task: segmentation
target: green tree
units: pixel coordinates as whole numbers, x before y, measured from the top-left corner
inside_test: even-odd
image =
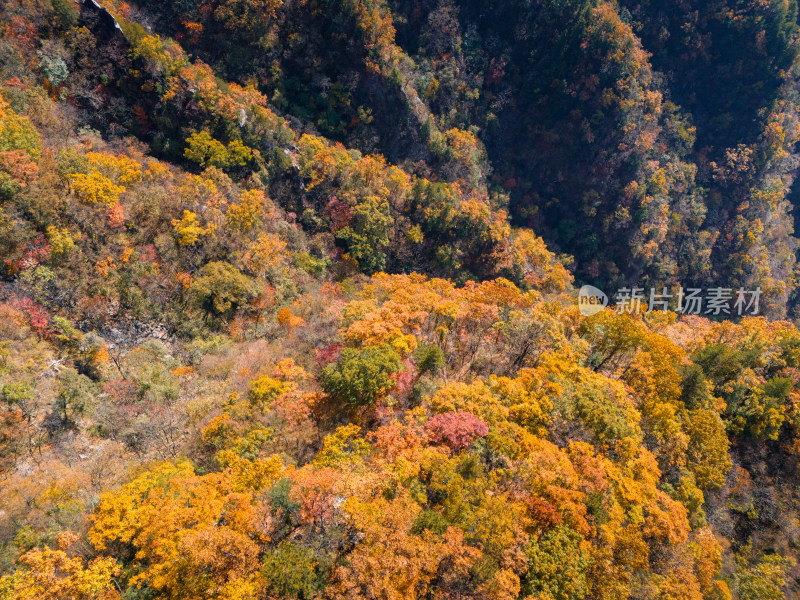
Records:
[[[216,261],[207,264],[201,269],[199,275],[191,285],[190,292],[197,306],[203,310],[209,315],[225,319],[232,317],[235,312],[257,295],[254,284],[251,279],[243,274],[229,263],[222,261]]]
[[[444,367],[446,363],[444,354],[440,347],[434,344],[428,345],[420,345],[414,353],[418,368],[421,373],[429,372],[434,374]]]
[[[392,223],[392,219],[388,202],[376,196],[370,196],[353,208],[353,223],[341,229],[336,235],[337,239],[345,243],[348,253],[358,264],[359,269],[365,273],[371,274],[386,268],[386,251],[389,246],[389,229]]]
[[[58,378],[60,389],[56,399],[56,406],[64,423],[70,423],[75,415],[84,411],[86,403],[92,396],[92,383],[90,379],[73,369],[66,369],[59,373]]]
[[[212,166],[224,169],[230,165],[230,155],[227,148],[223,144],[217,140],[212,138],[208,132],[204,132],[194,133],[187,138],[187,146],[184,152],[184,156],[188,159],[196,163],[201,167],[205,167]]]
[[[590,564],[590,560],[582,544],[582,539],[579,534],[565,526],[560,525],[530,543],[525,552],[528,560],[528,570],[523,587],[523,596],[533,596],[548,597],[554,600],[582,600],[587,593],[586,571]]]
[[[0,391],[0,396],[6,404],[10,407],[14,405],[21,405],[34,398],[34,389],[28,384],[19,382],[21,383],[13,383],[5,384]]]
[[[747,556],[750,550],[747,546],[743,553],[737,556],[738,570],[735,578],[738,590],[739,600],[784,600],[785,596],[782,589],[787,584],[787,576],[795,561],[790,558],[773,555],[764,556],[756,564],[748,564]]]
[[[283,541],[274,549],[267,553],[263,561],[263,572],[269,588],[276,596],[283,598],[295,598],[306,600],[313,598],[320,594],[327,581],[327,569],[320,563],[312,549],[292,542]]]
[[[74,3],[70,2],[70,0],[51,0],[52,5],[60,28],[66,31],[70,30],[73,27],[77,26],[80,14]]]
[[[320,377],[320,382],[325,392],[335,399],[353,406],[362,406],[372,404],[387,394],[395,385],[394,375],[401,369],[401,358],[393,348],[385,344],[380,346],[370,346],[360,349],[344,348],[339,362],[324,369]]]

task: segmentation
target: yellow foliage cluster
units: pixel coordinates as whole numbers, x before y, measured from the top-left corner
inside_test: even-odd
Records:
[[[272,269],[279,265],[285,257],[287,244],[282,240],[276,236],[268,233],[261,233],[255,241],[249,245],[244,257],[244,261],[252,271],[260,276],[264,276]]]
[[[173,597],[191,597],[218,594],[228,597],[235,590],[249,589],[253,592],[253,574],[258,568],[258,542],[264,541],[258,534],[254,521],[255,491],[263,488],[280,475],[282,467],[277,458],[241,462],[236,460],[223,472],[198,477],[188,462],[166,463],[150,469],[116,492],[103,495],[88,538],[97,548],[102,549],[115,542],[133,544],[137,549],[136,560],[142,567],[132,582],[146,583],[152,589],[167,593]]]
[[[51,225],[47,227],[46,233],[48,241],[51,246],[51,253],[56,256],[61,256],[65,255],[75,247],[75,243],[71,233],[65,228],[59,228]]]
[[[114,559],[104,557],[96,558],[86,564],[81,557],[69,555],[66,550],[78,540],[78,536],[71,533],[58,534],[59,549],[37,548],[30,551],[21,557],[20,562],[24,569],[0,578],[0,595],[4,598],[15,599],[60,600],[64,598],[89,598],[101,600],[117,600],[120,596],[114,584],[114,578],[119,575],[121,569]]]
[[[225,215],[229,226],[238,231],[246,233],[252,229],[259,221],[260,215],[271,203],[260,190],[246,190],[239,195],[238,202],[230,205],[228,207]]]
[[[213,224],[203,227],[199,224],[196,213],[185,209],[181,220],[173,220],[172,223],[179,245],[184,246],[188,246],[197,242],[200,238],[213,232],[215,228]]]
[[[142,181],[143,174],[141,165],[135,160],[122,154],[114,155],[105,153],[89,152],[86,155],[92,165],[105,176],[123,185],[128,185]]]
[[[72,190],[82,201],[91,204],[98,204],[106,206],[110,206],[117,203],[121,194],[126,191],[123,186],[114,184],[111,180],[98,171],[94,170],[88,174],[74,173],[67,176]]]

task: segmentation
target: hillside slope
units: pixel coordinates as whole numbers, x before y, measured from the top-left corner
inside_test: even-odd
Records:
[[[281,0],[84,1],[8,0],[0,12],[0,600],[118,599],[555,600],[609,599],[758,600],[799,596],[800,329],[791,321],[796,287],[791,192],[796,166],[796,2],[677,2],[670,12],[651,2]],[[586,282],[601,285],[762,287],[759,315],[688,314],[613,305],[590,316],[579,310],[577,287]]]

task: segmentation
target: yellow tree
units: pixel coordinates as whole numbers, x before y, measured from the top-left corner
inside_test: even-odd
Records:
[[[0,597],[9,600],[62,600],[66,598],[77,600],[117,600],[120,596],[115,585],[115,579],[120,573],[120,568],[114,559],[103,557],[93,559],[86,564],[81,557],[71,557],[66,550],[77,541],[78,535],[67,532],[57,535],[58,549],[45,548],[30,550],[19,559],[20,569],[13,574],[0,578]]]
[[[225,471],[201,476],[195,475],[191,464],[185,461],[158,465],[146,471],[118,490],[104,495],[93,518],[89,539],[102,552],[117,544],[126,544],[136,549],[135,560],[137,574],[130,579],[130,585],[148,587],[168,598],[179,599],[217,594],[223,597],[255,598],[258,587],[259,541],[263,541],[255,529],[255,493],[260,492],[279,476],[282,464],[277,458],[246,460],[229,452]]]
[[[120,194],[124,193],[126,188],[115,184],[109,179],[98,171],[93,170],[87,174],[81,173],[74,173],[67,176],[72,190],[81,200],[90,204],[98,204],[107,206],[111,206],[118,202]]]

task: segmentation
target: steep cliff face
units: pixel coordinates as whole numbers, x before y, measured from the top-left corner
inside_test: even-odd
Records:
[[[281,114],[296,121],[298,131],[321,134],[364,152],[377,152],[421,177],[492,185],[495,206],[508,210],[515,224],[533,227],[557,250],[573,256],[576,278],[612,289],[627,285],[761,287],[769,314],[782,315],[793,308],[796,241],[789,193],[796,168],[796,5],[731,7],[721,3],[700,8],[686,1],[669,13],[651,3],[542,2],[532,4],[429,2],[408,3],[310,2],[267,2],[249,27],[237,27],[227,4],[188,2],[180,6],[143,2],[138,10],[162,34],[175,36],[193,54],[225,78],[258,88]],[[156,152],[180,160],[183,141],[194,126],[191,102],[178,114],[152,104],[146,111],[162,115],[148,137]],[[477,136],[481,147],[469,148],[457,131]],[[120,51],[112,48],[105,52],[115,65]],[[101,37],[111,33],[107,17]]]

